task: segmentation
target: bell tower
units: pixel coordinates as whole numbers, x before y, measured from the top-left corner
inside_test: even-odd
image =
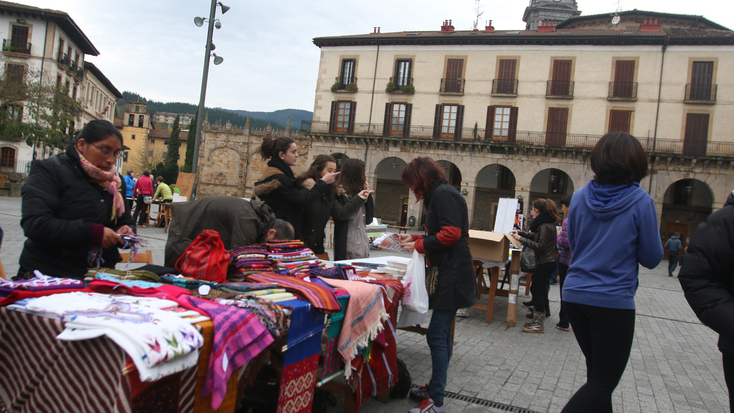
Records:
[[[576,0],[530,0],[530,4],[525,10],[522,21],[526,22],[526,30],[537,30],[540,21],[547,20],[552,21],[554,26],[575,15],[582,14],[578,9]]]

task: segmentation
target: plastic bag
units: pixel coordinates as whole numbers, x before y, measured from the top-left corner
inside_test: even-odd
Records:
[[[428,312],[429,303],[429,299],[425,284],[425,280],[426,276],[424,255],[414,250],[412,259],[408,264],[406,274],[403,279],[403,283],[405,288],[404,294],[402,298],[402,305],[404,310],[409,310],[421,314]]]
[[[527,272],[531,273],[535,271],[536,267],[536,259],[535,250],[525,244],[522,249],[521,255],[520,268],[522,272]]]

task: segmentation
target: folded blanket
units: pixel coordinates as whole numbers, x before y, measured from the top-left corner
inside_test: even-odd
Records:
[[[277,283],[280,288],[285,288],[287,291],[296,293],[303,297],[310,302],[316,311],[329,313],[341,311],[341,307],[334,294],[329,288],[316,284],[302,280],[296,277],[284,276],[271,273],[259,273],[250,275],[246,278],[251,281],[260,282],[272,282]]]

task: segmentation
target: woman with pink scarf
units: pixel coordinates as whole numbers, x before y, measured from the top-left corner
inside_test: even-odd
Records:
[[[101,252],[101,266],[113,268],[121,259],[117,247],[124,245],[120,235],[134,234],[129,226],[133,221],[125,205],[120,189],[121,178],[114,165],[121,154],[123,141],[121,133],[112,123],[104,120],[93,120],[87,124],[70,145],[65,152],[44,160],[34,162],[31,172],[21,190],[22,200],[22,212],[21,225],[27,238],[20,259],[19,276],[31,275],[35,269],[49,276],[83,279],[85,272],[96,262],[95,257]]]

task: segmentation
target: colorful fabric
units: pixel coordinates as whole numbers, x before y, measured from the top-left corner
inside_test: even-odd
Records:
[[[313,401],[314,387],[315,387],[319,355],[316,354],[301,361],[283,367],[281,386],[279,392],[278,408],[277,413],[310,413]]]
[[[338,350],[344,361],[345,366],[349,366],[352,360],[358,353],[358,349],[368,346],[370,340],[374,340],[383,329],[383,322],[389,319],[383,303],[383,291],[379,286],[364,282],[339,280],[325,278],[321,280],[333,287],[337,287],[345,290],[351,295],[338,341]],[[348,381],[352,373],[351,368],[345,368],[345,377]]]
[[[161,286],[164,284],[153,282],[145,281],[137,279],[125,279],[118,276],[109,274],[102,272],[98,272],[95,276],[95,280],[100,280],[114,282],[128,287],[147,288],[156,288]]]
[[[36,270],[33,273],[33,277],[28,279],[15,281],[0,279],[0,295],[7,295],[16,290],[38,291],[77,288],[84,288],[84,283],[80,280],[47,276]]]
[[[234,282],[223,284],[219,288],[235,292],[247,292],[252,293],[258,291],[264,290],[273,289],[277,287],[277,283],[256,283]]]
[[[229,254],[226,250],[218,232],[206,229],[202,231],[192,242],[186,249],[183,254],[176,263],[176,268],[185,276],[196,279],[210,281],[220,283],[226,280],[230,259]]]
[[[159,282],[160,278],[158,275],[152,272],[144,270],[119,270],[108,268],[95,268],[89,270],[85,277],[95,278],[96,274],[103,274],[123,280],[140,280],[154,282]]]
[[[257,297],[247,297],[249,298],[229,299],[216,298],[212,300],[218,304],[233,306],[245,309],[254,313],[268,330],[275,339],[279,337],[287,330],[285,315],[282,308],[274,303]]]
[[[322,378],[328,377],[342,369],[343,363],[340,355],[337,349],[337,343],[344,319],[345,313],[349,299],[349,295],[338,298],[343,310],[338,313],[336,313],[329,315],[329,326],[327,332],[327,336],[326,345],[324,353],[324,360],[322,374]]]
[[[265,282],[276,283],[279,287],[284,288],[288,291],[296,293],[303,297],[313,305],[315,310],[328,313],[341,311],[341,307],[334,294],[330,289],[320,285],[301,280],[297,278],[279,275],[271,273],[260,273],[249,275],[246,279],[257,282]]]
[[[106,171],[94,165],[90,162],[77,150],[81,166],[87,175],[113,197],[114,201],[112,209],[112,215],[110,219],[115,219],[123,214],[125,210],[125,205],[123,197],[119,190],[121,184],[121,180],[114,164],[111,169]]]
[[[224,399],[227,389],[227,383],[232,372],[250,361],[274,341],[268,331],[253,313],[239,308],[226,306],[192,297],[184,297],[190,304],[206,312],[213,321],[215,329],[212,351],[209,361],[203,396],[212,393],[212,407],[217,409]]]

